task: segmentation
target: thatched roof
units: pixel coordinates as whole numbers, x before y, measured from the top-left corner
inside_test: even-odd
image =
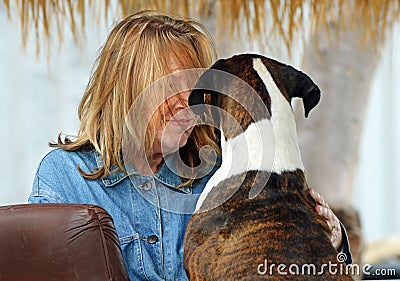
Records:
[[[204,0],[200,1],[190,0],[65,0],[3,0],[7,10],[8,18],[19,19],[21,26],[22,41],[24,46],[28,36],[31,32],[35,33],[38,50],[50,38],[57,37],[60,42],[63,36],[63,25],[67,24],[76,38],[84,32],[88,13],[93,13],[95,19],[127,14],[144,9],[156,9],[176,14],[202,19],[212,16],[215,20],[216,29],[233,36],[238,36],[242,39],[263,40],[272,33],[281,38],[289,51],[292,41],[299,32],[328,32],[330,23],[340,25],[340,30],[351,28],[356,23],[363,28],[360,38],[374,43],[382,41],[391,30],[392,24],[400,17],[400,0]]]

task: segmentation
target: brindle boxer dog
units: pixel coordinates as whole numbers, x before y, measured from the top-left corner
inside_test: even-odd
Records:
[[[295,120],[290,102],[293,97],[302,97],[306,118],[311,109],[316,106],[320,98],[320,90],[307,75],[289,66],[263,56],[251,54],[245,54],[218,61],[201,76],[189,98],[189,104],[196,113],[200,114],[202,110],[195,110],[196,106],[204,107],[205,94],[211,99],[211,103],[229,114],[217,117],[221,131],[222,162],[221,167],[209,181],[198,202],[197,210],[190,220],[185,236],[184,265],[190,280],[335,280],[354,280],[346,274],[345,264],[337,260],[337,250],[332,246],[330,238],[331,232],[327,224],[315,211],[315,202],[309,194],[297,140]],[[239,79],[220,79],[211,73],[219,70]],[[249,94],[249,88],[257,93],[258,99]],[[236,122],[241,126],[233,126]]]

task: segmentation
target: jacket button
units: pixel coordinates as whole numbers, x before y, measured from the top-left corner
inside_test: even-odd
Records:
[[[146,240],[149,244],[153,244],[157,242],[158,242],[158,237],[156,235],[153,235],[149,236]]]
[[[141,187],[144,191],[148,191],[151,190],[152,186],[152,183],[149,181],[145,181],[141,186]]]

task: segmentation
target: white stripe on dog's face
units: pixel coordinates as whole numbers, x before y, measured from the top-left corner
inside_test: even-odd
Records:
[[[200,208],[204,200],[209,192],[222,181],[232,176],[255,170],[264,171],[280,174],[286,171],[293,171],[299,169],[304,171],[304,167],[301,158],[297,137],[296,125],[292,108],[275,83],[271,75],[266,67],[258,57],[253,60],[253,67],[265,85],[270,96],[271,102],[271,119],[264,119],[249,125],[245,131],[231,139],[226,140],[222,130],[221,131],[222,165],[209,180],[197,203],[196,211]]]

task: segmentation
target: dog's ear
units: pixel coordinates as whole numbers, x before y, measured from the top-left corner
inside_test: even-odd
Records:
[[[308,117],[309,113],[318,103],[320,99],[321,94],[320,90],[317,85],[313,82],[309,76],[302,72],[289,65],[280,62],[270,58],[262,57],[262,61],[267,68],[271,75],[274,81],[280,90],[285,90],[286,94],[288,95],[289,101],[294,97],[302,98],[305,112],[305,117]]]
[[[305,117],[308,117],[310,111],[319,103],[321,94],[319,87],[315,84],[312,81],[308,76],[303,73],[301,74],[306,75],[308,79],[304,79],[301,81],[301,85],[299,85],[299,89],[295,94],[297,95],[294,95],[303,99],[303,104],[305,112]]]
[[[212,98],[211,101],[215,101],[219,93],[215,90],[214,79],[216,77],[212,76],[216,74],[212,70],[208,70],[202,74],[191,92],[189,96],[188,103],[192,110],[195,114],[199,115],[203,113],[205,109],[203,105],[206,103],[205,98],[205,94],[211,94]],[[212,102],[213,105],[217,105],[215,104]]]
[[[289,66],[288,66],[292,75],[290,75],[293,80],[291,84],[293,86],[287,88],[287,91],[290,98],[297,97],[302,98],[305,112],[305,117],[308,117],[310,111],[320,102],[321,92],[318,86],[313,82],[309,76],[304,73]]]
[[[205,104],[204,97],[204,89],[193,89],[190,94],[189,96],[188,103],[189,106],[196,115],[201,115],[204,111],[204,106],[201,106]]]

